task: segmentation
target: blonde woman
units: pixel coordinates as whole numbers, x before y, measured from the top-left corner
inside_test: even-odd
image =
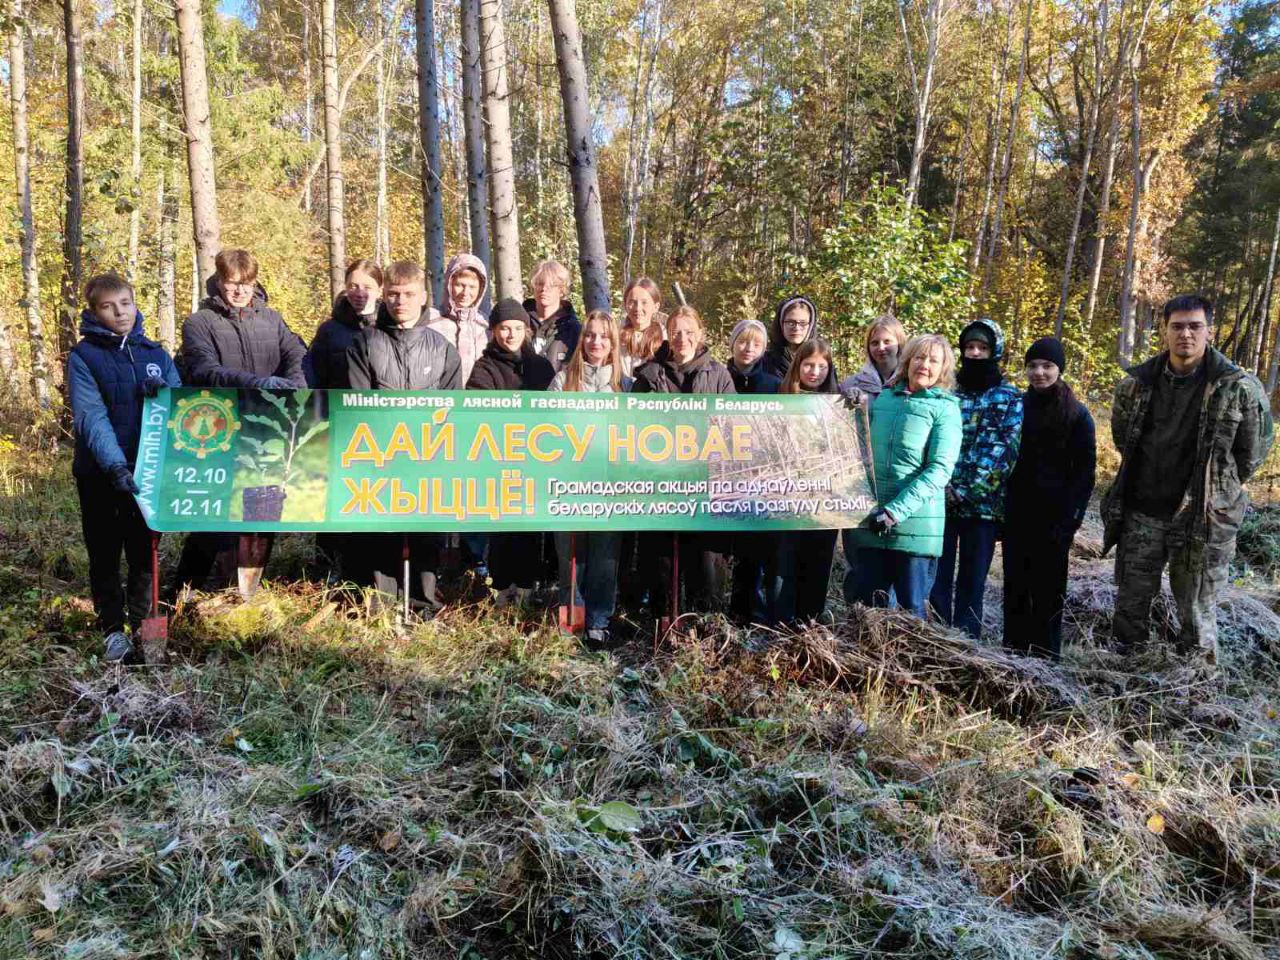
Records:
[[[667,337],[666,328],[667,315],[661,312],[661,290],[654,281],[644,276],[631,281],[624,289],[623,302],[626,319],[621,332],[621,351],[623,372],[630,376],[638,366],[652,359]]]
[[[841,381],[839,385],[840,392],[854,402],[873,403],[897,371],[900,352],[907,342],[906,332],[900,322],[891,315],[886,314],[878,318],[867,328],[864,338],[864,351],[868,359],[857,372]]]
[[[590,648],[601,649],[611,645],[609,626],[616,602],[620,534],[606,531],[573,534],[557,532],[555,536],[558,561],[561,603],[569,607],[579,595],[585,607],[585,642]],[[620,353],[620,334],[616,323],[608,312],[597,310],[588,314],[577,348],[568,362],[551,383],[551,390],[573,392],[624,392],[630,389],[631,380],[621,374]],[[576,557],[577,583],[571,585],[571,560]]]
[[[845,583],[846,601],[884,606],[893,591],[897,604],[923,617],[942,549],[946,510],[945,490],[958,459],[962,435],[959,402],[953,394],[955,357],[944,336],[929,335],[912,338],[904,348],[892,386],[887,387],[871,406],[871,442],[879,505],[864,524],[852,533],[855,556],[849,558],[850,570]]]

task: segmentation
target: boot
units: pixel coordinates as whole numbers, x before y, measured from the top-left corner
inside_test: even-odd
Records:
[[[521,588],[517,587],[515,591],[515,606],[522,608],[530,606],[532,598],[534,592],[532,588]]]
[[[444,605],[437,592],[437,575],[433,572],[421,572],[420,580],[424,603],[428,614],[433,614],[439,611]]]

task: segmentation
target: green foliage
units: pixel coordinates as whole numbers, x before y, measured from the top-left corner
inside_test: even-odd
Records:
[[[793,254],[783,257],[786,279],[778,293],[801,291],[815,299],[822,319],[822,329],[847,365],[861,361],[863,329],[878,316],[889,311],[899,318],[910,334],[943,333],[953,340],[974,316],[975,302],[970,292],[972,279],[965,265],[967,242],[947,239],[944,227],[918,208],[908,208],[897,188],[877,187],[860,200],[843,206],[837,223],[821,234],[811,254]]]

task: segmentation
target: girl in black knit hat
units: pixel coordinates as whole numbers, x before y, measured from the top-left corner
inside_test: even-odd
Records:
[[[1056,658],[1060,655],[1062,622],[1070,546],[1083,519],[1094,484],[1096,459],[1095,430],[1090,413],[1061,378],[1066,362],[1063,344],[1052,336],[1035,341],[1025,355],[1026,370],[1030,386],[1023,398],[1024,413],[1019,457],[1007,485],[1004,549],[1004,645],[1013,650]]]

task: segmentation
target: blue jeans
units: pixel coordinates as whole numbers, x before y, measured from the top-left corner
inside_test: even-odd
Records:
[[[853,559],[851,601],[879,607],[904,607],[922,618],[926,616],[926,603],[937,569],[937,558],[921,556],[883,548],[857,547]]]
[[[559,569],[560,599],[561,605],[570,606],[570,560],[576,554],[578,584],[572,600],[582,599],[585,610],[585,628],[590,630],[607,628],[615,609],[617,586],[617,573],[621,539],[621,534],[595,532],[573,534],[558,532],[555,535]]]
[[[945,525],[943,551],[939,564],[937,577],[930,595],[930,602],[945,623],[956,626],[975,639],[981,636],[985,585],[998,537],[998,524],[992,520],[973,518],[948,518]],[[957,556],[959,561],[958,573],[956,567]]]

